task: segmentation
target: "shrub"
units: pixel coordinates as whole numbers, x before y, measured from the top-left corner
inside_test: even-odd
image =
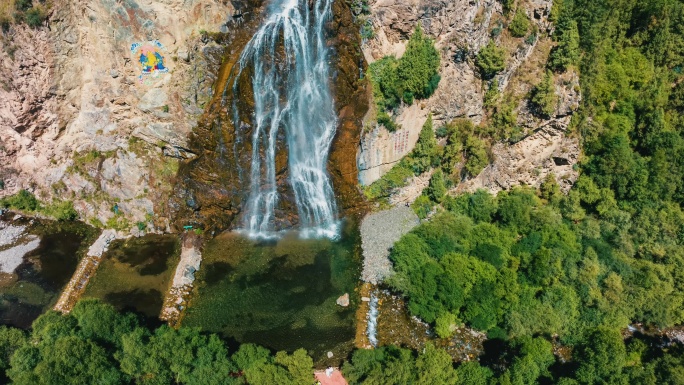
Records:
[[[435,324],[435,330],[437,334],[440,338],[448,338],[452,336],[456,328],[457,318],[453,313],[446,312],[437,317]]]
[[[394,189],[404,186],[407,179],[413,175],[413,171],[409,167],[406,160],[402,160],[382,177],[365,188],[364,192],[367,198],[372,200],[377,198],[386,197],[390,195]]]
[[[28,10],[25,14],[25,20],[28,25],[32,28],[36,28],[41,26],[47,18],[47,14],[43,8],[39,6],[35,6]]]
[[[485,79],[490,79],[505,68],[505,50],[496,46],[492,40],[486,46],[481,49],[476,58],[476,65],[481,75]]]
[[[386,112],[384,111],[380,111],[377,118],[377,122],[385,127],[388,131],[392,132],[396,131],[397,127],[397,125],[393,120],[391,116]]]
[[[411,207],[420,219],[425,219],[428,215],[432,209],[433,203],[426,195],[420,195],[414,202]]]
[[[54,202],[46,207],[42,210],[45,214],[49,215],[60,221],[72,221],[78,219],[78,213],[73,206],[73,202],[69,201],[63,201],[61,202]]]
[[[558,101],[558,97],[556,94],[553,79],[553,74],[548,70],[542,81],[537,85],[536,85],[532,91],[532,96],[530,100],[538,114],[547,117],[551,117],[555,112]]]
[[[502,7],[504,14],[508,14],[511,10],[515,2],[515,0],[499,0],[499,1],[502,5]]]
[[[499,83],[497,79],[495,79],[490,82],[487,90],[484,96],[484,107],[490,107],[495,106],[500,96],[499,87]]]
[[[38,202],[34,195],[30,192],[26,190],[20,190],[17,194],[10,196],[0,200],[0,205],[8,207],[13,209],[29,211],[35,211],[39,206]]]
[[[517,37],[524,37],[527,33],[530,26],[530,22],[526,13],[522,8],[518,8],[515,15],[508,28],[512,36]]]

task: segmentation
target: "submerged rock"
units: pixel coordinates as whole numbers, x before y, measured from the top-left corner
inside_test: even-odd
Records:
[[[349,306],[350,302],[349,295],[350,294],[346,293],[345,294],[339,297],[336,301],[337,305],[344,307],[345,307]]]

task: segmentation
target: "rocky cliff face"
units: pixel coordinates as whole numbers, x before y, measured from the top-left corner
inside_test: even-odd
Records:
[[[551,120],[538,119],[531,114],[527,98],[530,91],[543,77],[546,59],[553,44],[549,35],[554,31],[548,19],[552,4],[550,0],[517,1],[539,32],[535,41],[513,38],[505,28],[513,14],[505,16],[499,2],[490,0],[369,0],[374,37],[364,42],[363,51],[368,63],[389,55],[401,56],[411,33],[419,22],[427,34],[432,37],[441,53],[441,80],[436,91],[429,99],[417,101],[412,105],[399,108],[393,116],[401,128],[392,133],[373,121],[372,117],[366,119],[364,131],[358,153],[359,181],[365,186],[378,179],[414,148],[421,128],[429,113],[433,114],[436,129],[442,123],[458,118],[467,118],[476,123],[486,124],[488,117],[483,104],[486,85],[477,72],[474,59],[479,50],[492,39],[507,51],[506,68],[496,76],[503,97],[514,102],[518,125],[522,127],[527,135],[515,145],[500,143],[492,146],[493,163],[475,180],[462,184],[458,190],[471,190],[483,187],[493,192],[522,183],[537,186],[549,172],[553,172],[564,187],[569,187],[577,176],[572,166],[579,158],[578,141],[566,134],[572,112],[577,108],[579,101],[577,76],[572,72],[556,77],[556,92],[561,99]]]
[[[167,228],[168,214],[165,208],[171,190],[178,160],[194,156],[187,148],[187,138],[211,94],[214,77],[211,68],[218,69],[224,48],[203,38],[200,30],[218,30],[233,22],[235,10],[230,3],[210,0],[116,1],[57,0],[46,26],[34,30],[18,24],[2,36],[0,55],[0,178],[5,184],[0,197],[11,194],[22,188],[33,191],[42,199],[72,200],[83,218],[125,228],[132,222],[146,222],[162,230]],[[112,209],[113,204],[118,205],[120,215],[116,216]],[[141,54],[146,54],[146,63],[141,63]]]

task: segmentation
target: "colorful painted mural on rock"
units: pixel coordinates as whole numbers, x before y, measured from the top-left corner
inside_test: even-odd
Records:
[[[157,40],[141,43],[133,43],[131,46],[131,53],[134,59],[140,63],[141,67],[141,73],[139,77],[140,84],[147,80],[146,77],[150,75],[156,78],[161,74],[168,73],[169,69],[165,64],[165,59],[163,53],[163,45]]]

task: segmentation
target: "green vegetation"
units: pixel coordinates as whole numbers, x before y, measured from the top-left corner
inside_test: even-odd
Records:
[[[31,212],[37,210],[39,206],[39,202],[32,193],[26,190],[20,190],[17,194],[4,198],[0,200],[0,206],[8,207],[8,208],[25,211]]]
[[[372,21],[370,17],[371,13],[371,9],[369,4],[367,0],[353,0],[351,3],[351,7],[352,13],[357,23],[360,27],[360,34],[363,39],[370,39],[374,37],[374,32],[372,24]]]
[[[405,186],[407,180],[412,176],[421,174],[429,169],[439,157],[439,151],[433,129],[432,120],[431,116],[429,116],[422,128],[416,145],[414,149],[410,154],[406,156],[381,178],[365,188],[364,192],[367,198],[371,200],[388,197],[396,189]]]
[[[508,13],[512,10],[515,3],[515,0],[498,0],[502,5],[502,7],[504,14],[510,14]]]
[[[569,66],[576,65],[580,57],[579,36],[577,21],[571,20],[563,24],[559,25],[557,32],[553,37],[557,39],[558,45],[551,52],[549,59],[549,67],[558,71],[565,71]]]
[[[280,352],[274,355],[264,348],[249,344],[243,345],[231,355],[222,340],[212,334],[201,334],[198,329],[186,328],[175,330],[165,325],[153,330],[147,329],[133,314],[120,314],[112,307],[93,300],[85,300],[78,303],[68,316],[51,310],[38,318],[29,334],[17,330],[0,326],[0,363],[14,385],[55,384],[194,384],[198,385],[231,384],[269,385],[274,384],[305,384],[311,382],[313,361],[300,349],[291,354]]]
[[[483,79],[490,79],[505,68],[505,57],[506,53],[504,49],[498,47],[491,39],[488,44],[481,49],[476,58],[476,65]]]
[[[32,28],[37,28],[43,25],[48,16],[49,8],[49,4],[46,4],[44,0],[41,0],[34,3],[32,0],[4,0],[0,5],[0,29],[4,32],[8,32],[11,26],[15,23],[19,23],[24,22]]]
[[[73,206],[73,202],[69,201],[56,201],[46,206],[41,208],[41,212],[56,219],[60,221],[72,221],[78,219],[78,213]]]
[[[41,204],[33,194],[26,190],[20,190],[17,194],[0,199],[0,207],[6,207],[12,209],[30,213],[37,212],[50,216],[60,221],[72,221],[78,218],[78,214],[75,209],[72,201],[58,201],[56,200],[49,204]]]
[[[112,307],[93,300],[81,300],[69,315],[50,311],[38,318],[29,333],[4,326],[0,326],[0,367],[8,376],[0,379],[15,385],[117,384],[266,385],[300,385],[312,383],[313,361],[303,349],[275,353],[254,344],[242,344],[232,352],[216,334],[202,333],[199,329],[182,327],[176,330],[164,325],[154,329],[147,328],[133,313],[119,313]],[[645,384],[679,384],[681,379],[681,368],[684,364],[684,348],[676,345],[657,353],[642,340],[635,338],[624,341],[619,333],[605,328],[596,328],[591,331],[586,342],[579,344],[573,355],[574,364],[561,364],[553,355],[551,343],[543,337],[520,337],[506,342],[486,362],[470,361],[455,366],[447,352],[429,343],[419,352],[391,346],[356,350],[342,366],[342,370],[350,385],[391,385],[422,384],[466,385],[555,383],[564,384],[634,383]],[[564,372],[557,367],[566,365]]]
[[[431,116],[429,116],[422,129],[414,150],[378,180],[366,187],[364,191],[367,198],[371,200],[384,199],[388,197],[398,188],[405,186],[409,177],[419,175],[433,168],[441,169],[437,175],[442,176],[444,188],[451,183],[457,183],[464,177],[473,177],[480,173],[490,162],[490,157],[488,149],[493,134],[487,131],[488,127],[477,127],[470,121],[466,119],[457,119],[439,128],[437,132],[441,138],[447,138],[444,146],[437,145],[436,138]],[[430,210],[428,206],[430,201],[439,202],[433,192],[431,197],[416,203],[414,207],[419,217],[424,218]],[[439,178],[435,177],[433,184],[437,191],[442,190],[442,186],[434,185]],[[456,168],[462,162],[463,168]]]
[[[439,336],[449,336],[454,325],[462,323],[485,332],[503,345],[496,356],[456,367],[458,383],[503,384],[557,383],[562,384],[672,384],[682,382],[683,347],[678,344],[661,350],[638,338],[624,339],[620,331],[632,322],[664,328],[683,324],[684,283],[680,269],[684,262],[684,246],[680,238],[684,230],[684,118],[684,84],[682,80],[684,4],[673,0],[624,0],[619,5],[609,1],[567,0],[553,5],[558,45],[549,56],[549,68],[560,72],[573,65],[579,68],[583,102],[571,128],[581,135],[585,157],[579,165],[582,174],[567,195],[562,195],[553,175],[548,176],[537,191],[522,186],[493,196],[484,191],[442,199],[443,210],[402,238],[392,249],[391,256],[396,274],[387,282],[407,299],[409,312],[434,325]],[[415,371],[399,371],[397,362],[418,362],[415,352],[387,352],[367,365],[366,383],[410,383]],[[514,124],[513,113],[499,104],[492,115],[492,130],[480,136],[486,128],[452,130],[477,133],[461,142],[465,152],[478,153],[475,141],[498,135],[496,130]],[[532,102],[540,114],[550,116],[556,103],[551,72],[547,74],[532,93]],[[563,363],[552,355],[551,339],[572,349],[572,362]],[[439,134],[449,137],[449,126]],[[493,60],[478,60],[480,66]],[[484,77],[495,72],[483,71]]]
[[[378,110],[378,122],[391,131],[397,129],[387,112],[396,108],[402,102],[411,105],[415,99],[425,99],[432,95],[441,79],[438,73],[440,62],[439,52],[435,49],[433,40],[424,35],[422,29],[419,24],[410,39],[405,52],[401,59],[389,56],[370,64],[368,72],[372,84],[373,94]]]
[[[442,170],[438,168],[438,170],[434,172],[429,181],[429,184],[426,190],[427,195],[433,202],[440,203],[446,194],[447,190]]]
[[[513,19],[509,25],[508,28],[512,36],[517,38],[524,37],[528,33],[530,26],[530,21],[526,13],[522,7],[519,7],[517,10]]]
[[[532,89],[532,96],[530,100],[537,113],[544,117],[551,117],[555,112],[558,101],[558,97],[556,93],[553,78],[553,74],[548,70],[542,81]]]

